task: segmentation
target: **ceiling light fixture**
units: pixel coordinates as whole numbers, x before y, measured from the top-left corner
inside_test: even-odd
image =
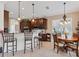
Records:
[[[69,22],[67,19],[67,17],[65,11],[65,7],[66,3],[64,1],[64,14],[63,19],[60,24],[64,25],[62,24],[68,24]]]
[[[46,6],[47,11],[49,8],[50,10],[49,6]]]
[[[21,20],[20,15],[20,0],[18,3],[18,20]]]
[[[33,8],[33,16],[32,20],[34,23],[34,6],[35,4],[34,3],[32,4]]]

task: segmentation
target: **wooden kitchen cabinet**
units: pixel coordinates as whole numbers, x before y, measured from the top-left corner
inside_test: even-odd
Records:
[[[21,33],[22,31],[23,33],[24,29],[29,29],[31,31],[36,28],[41,29],[47,29],[47,19],[45,18],[37,18],[33,20],[27,20],[29,21],[23,20],[22,19],[20,23],[20,27]]]
[[[20,23],[20,31],[23,32],[25,31],[23,30],[30,30],[30,21],[29,20],[25,20],[23,19]]]
[[[8,32],[9,26],[9,11],[5,10],[4,11],[4,32]]]
[[[39,40],[43,41],[47,41],[51,42],[51,34],[49,33],[44,33],[40,34],[39,32],[39,34],[42,38]]]
[[[37,18],[36,20],[35,18],[33,22],[31,21],[32,28],[36,28],[43,29],[47,29],[47,19],[45,18]]]

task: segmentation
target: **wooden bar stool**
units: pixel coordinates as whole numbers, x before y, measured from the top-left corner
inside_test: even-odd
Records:
[[[33,45],[32,47],[33,43],[32,45],[32,39],[33,33],[28,31],[24,31],[24,54],[25,52],[27,47],[26,46],[26,45],[30,45],[31,46],[31,50],[33,53]],[[28,41],[29,43],[27,43]],[[28,48],[30,48],[29,46]],[[29,42],[29,41],[30,41],[31,42]]]
[[[42,33],[38,33],[38,36],[36,37],[34,37],[34,48],[35,48],[35,44],[37,41],[35,41],[35,39],[38,39],[38,41],[37,45],[39,46],[39,50],[41,45],[42,47]]]
[[[3,52],[2,50],[2,56],[4,56],[4,55],[5,43],[6,45],[7,51],[6,49],[7,53],[10,51],[12,51],[13,53],[12,53],[14,57],[14,51],[14,50],[17,51],[17,39],[14,38],[14,33],[2,33],[3,41],[3,50],[2,48]],[[11,47],[12,47],[12,50],[8,48]],[[10,42],[11,45],[9,45]]]
[[[40,50],[40,41],[41,37],[40,36],[36,36],[35,38],[34,36],[34,49],[36,45],[35,45],[37,42],[37,47],[38,45]],[[36,38],[38,41],[35,41]]]

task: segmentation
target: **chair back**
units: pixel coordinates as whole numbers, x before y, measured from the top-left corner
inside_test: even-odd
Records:
[[[33,33],[28,31],[24,31],[24,37],[26,40],[30,40],[31,39],[32,41]]]
[[[77,33],[73,33],[73,37],[79,37]]]
[[[2,33],[3,41],[4,42],[10,42],[14,41],[14,33]]]
[[[54,42],[57,42],[57,34],[53,34],[53,38]]]
[[[41,38],[42,38],[43,32],[41,32],[37,35]]]

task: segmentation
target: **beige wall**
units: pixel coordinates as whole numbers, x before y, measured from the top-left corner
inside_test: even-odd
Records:
[[[72,18],[72,22],[73,26],[72,24],[73,28],[72,26],[73,32],[77,32],[76,31],[77,24],[79,20],[79,12],[72,12],[74,13],[70,13],[66,14],[68,18]],[[47,28],[46,32],[51,33],[52,33],[52,21],[55,20],[60,19],[64,16],[62,15],[58,15],[54,16],[51,16],[47,17],[48,20],[47,24]]]
[[[4,30],[4,5],[1,1],[0,4],[0,31]]]

